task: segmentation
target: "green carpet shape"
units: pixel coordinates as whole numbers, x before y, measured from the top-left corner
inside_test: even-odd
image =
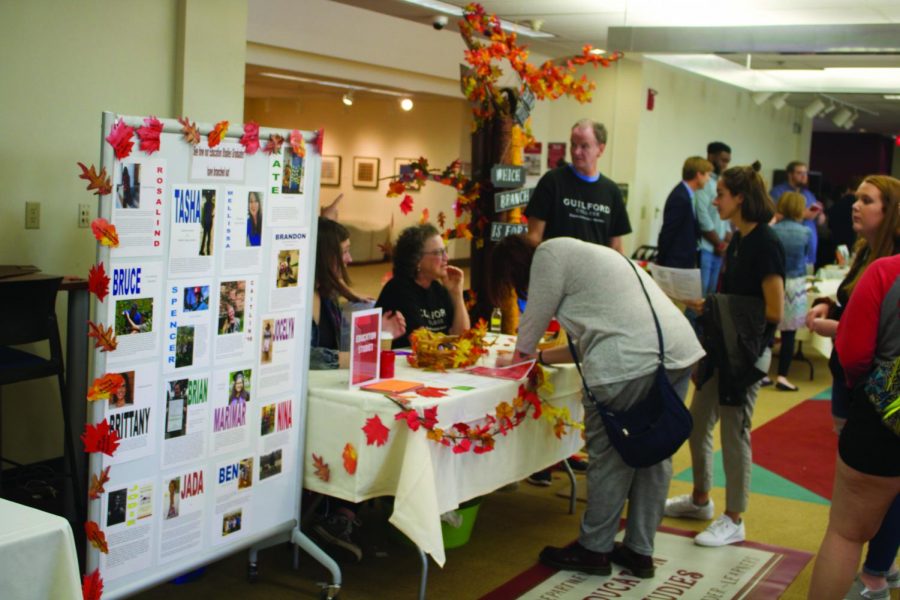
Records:
[[[831,387],[828,387],[818,394],[809,398],[815,400],[831,400]]]
[[[825,505],[831,504],[828,500],[764,468],[754,464],[751,471],[751,488],[753,493],[758,493],[772,496]],[[714,454],[713,460],[714,464],[714,477],[713,484],[717,487],[725,488],[725,476],[722,461],[721,450]],[[675,476],[675,480],[693,483],[692,468],[688,468]]]

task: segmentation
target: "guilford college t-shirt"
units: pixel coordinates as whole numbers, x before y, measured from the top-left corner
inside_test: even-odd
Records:
[[[632,231],[620,190],[614,182],[600,174],[592,181],[577,174],[572,166],[568,165],[547,172],[539,181],[525,211],[527,218],[535,217],[546,222],[544,238],[569,237],[608,246],[611,238],[626,235]]]
[[[406,277],[394,277],[383,288],[376,303],[384,311],[400,311],[406,320],[406,333],[401,337],[393,340],[392,348],[401,348],[410,346],[408,334],[416,329],[423,327],[436,332],[449,333],[454,317],[453,303],[446,288],[435,280],[428,288],[424,288]]]

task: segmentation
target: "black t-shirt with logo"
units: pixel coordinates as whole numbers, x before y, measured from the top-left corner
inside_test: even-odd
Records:
[[[401,337],[393,340],[392,348],[401,348],[410,346],[408,334],[416,329],[423,327],[435,332],[448,333],[455,317],[453,305],[448,289],[435,280],[428,288],[424,288],[411,279],[403,277],[394,277],[383,288],[375,305],[382,308],[384,312],[391,311],[400,311],[406,320],[406,333]]]
[[[535,217],[546,222],[544,240],[559,237],[571,237],[585,241],[609,246],[611,238],[631,233],[631,227],[620,190],[614,182],[601,174],[596,182],[587,182],[578,177],[569,165],[548,171],[539,181],[525,211],[527,217]]]

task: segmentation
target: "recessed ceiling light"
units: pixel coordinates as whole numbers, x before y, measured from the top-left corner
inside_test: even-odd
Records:
[[[408,112],[412,109],[414,105],[413,101],[409,98],[403,98],[400,102],[401,109]]]
[[[352,106],[354,101],[352,91],[348,92],[343,95],[342,100],[343,104],[347,106]]]
[[[590,50],[590,54],[597,55],[605,54],[606,50],[604,49],[598,48],[594,48]]]

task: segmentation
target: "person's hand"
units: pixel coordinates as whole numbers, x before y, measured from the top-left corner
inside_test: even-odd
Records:
[[[805,322],[807,327],[811,331],[816,332],[815,326],[814,324],[816,320],[821,320],[827,318],[829,311],[829,305],[825,303],[814,305],[807,313]]]
[[[382,321],[382,330],[391,334],[394,339],[402,337],[406,330],[406,322],[401,312],[397,311],[389,311],[384,313]]]
[[[704,311],[705,303],[705,299],[688,299],[680,301],[685,304],[685,306],[693,311],[698,315],[702,315]]]
[[[464,272],[459,268],[448,264],[447,269],[447,273],[442,282],[451,294],[457,294],[462,295],[464,283]]]
[[[495,362],[495,367],[505,367],[513,364],[513,353],[509,351],[502,351],[499,352]]]
[[[333,221],[338,221],[338,205],[340,201],[343,197],[343,193],[340,193],[331,203],[321,208],[320,212],[321,216],[322,216]]]
[[[834,337],[836,334],[838,325],[838,321],[833,319],[821,318],[814,319],[809,327],[810,331],[824,337]]]

